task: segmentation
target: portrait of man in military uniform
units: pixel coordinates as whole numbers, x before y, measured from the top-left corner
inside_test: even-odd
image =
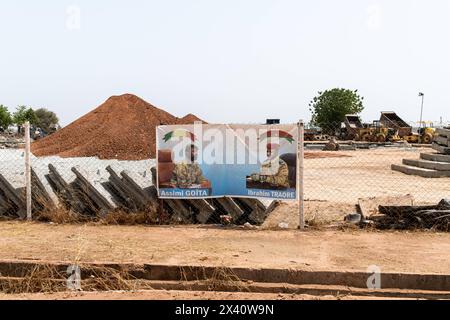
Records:
[[[282,159],[280,157],[279,153],[280,145],[276,144],[267,144],[267,160],[262,163],[260,172],[252,174],[247,181],[247,188],[263,188],[290,189],[289,172],[289,168],[286,162]]]
[[[175,187],[183,189],[192,188],[211,188],[211,184],[204,176],[199,164],[197,163],[198,149],[195,145],[192,144],[186,148],[185,154],[186,156],[186,160],[180,163],[176,164],[173,171],[171,180],[171,184]]]

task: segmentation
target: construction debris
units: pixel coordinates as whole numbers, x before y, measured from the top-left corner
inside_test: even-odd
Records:
[[[227,226],[227,225],[231,225],[233,221],[233,218],[229,215],[222,215],[221,217],[220,215],[220,220],[221,224]]]
[[[338,151],[340,150],[340,146],[336,139],[337,138],[332,137],[328,143],[325,146],[323,150],[324,151]]]
[[[380,206],[379,211],[383,216],[372,218],[377,228],[384,229],[432,229],[446,232],[450,231],[450,199],[444,199],[438,205],[424,206]]]
[[[352,214],[348,215],[344,218],[344,221],[350,224],[360,224],[362,222],[363,218],[363,216],[361,214],[357,213],[356,214]]]
[[[414,204],[414,197],[411,195],[403,195],[401,196],[389,196],[366,198],[362,198],[358,200],[358,204],[357,206],[358,212],[362,215],[363,219],[379,214],[379,207],[382,206],[397,205],[406,206],[410,206]]]

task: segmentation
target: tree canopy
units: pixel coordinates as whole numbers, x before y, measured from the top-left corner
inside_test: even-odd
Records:
[[[59,124],[59,120],[56,114],[53,112],[45,108],[40,108],[35,111],[36,119],[37,117],[36,126],[40,128],[45,131],[43,132],[49,133],[55,129],[58,125]]]
[[[345,120],[345,115],[350,114],[360,114],[364,109],[363,103],[364,97],[362,97],[358,94],[358,90],[351,90],[339,88],[334,88],[336,89],[327,90],[323,92],[319,92],[319,95],[312,100],[309,106],[312,113],[312,124],[320,127],[326,131],[334,130],[338,126]]]
[[[14,124],[18,126],[19,133],[27,120],[33,126],[41,128],[45,133],[49,134],[59,127],[59,119],[55,113],[45,108],[40,108],[36,110],[30,107],[24,106],[18,106],[13,114],[9,111],[7,107],[3,105],[0,105],[0,130],[7,130],[10,125]]]
[[[11,114],[6,106],[2,105],[0,105],[0,129],[5,130],[7,130],[9,126],[13,124],[13,122]]]
[[[37,118],[35,113],[33,109],[25,106],[18,106],[16,110],[13,115],[13,121],[16,125],[21,126],[27,121],[31,122],[29,123],[35,125],[37,121]]]
[[[25,106],[20,106],[16,108],[16,112],[14,112],[13,116],[13,120],[14,124],[16,124],[18,128],[18,131],[21,132],[21,129],[25,123],[25,122],[29,121],[31,125],[35,125],[37,121],[37,118],[35,113],[33,109]]]

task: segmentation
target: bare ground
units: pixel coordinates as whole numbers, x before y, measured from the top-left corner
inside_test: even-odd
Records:
[[[366,272],[369,266],[378,265],[384,272],[442,274],[450,274],[450,233],[411,232],[325,231],[260,231],[234,230],[208,227],[168,227],[73,225],[52,225],[32,223],[4,222],[0,224],[0,261],[24,261],[104,263],[121,263],[212,266],[223,267],[284,268],[318,271],[359,271]]]
[[[117,300],[208,300],[217,300],[221,301],[232,300],[238,300],[242,301],[249,300],[263,301],[272,300],[279,300],[283,301],[296,300],[379,300],[380,297],[342,295],[334,296],[317,296],[301,294],[283,294],[261,293],[226,292],[184,291],[172,291],[150,290],[149,291],[127,292],[91,292],[73,293],[69,292],[65,293],[33,294],[9,295],[4,295],[0,294],[0,300]]]

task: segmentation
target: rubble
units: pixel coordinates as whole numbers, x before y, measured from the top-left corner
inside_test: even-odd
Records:
[[[361,214],[355,213],[357,214],[351,214],[346,216],[344,220],[346,222],[350,224],[360,224],[363,220],[363,216]]]
[[[327,143],[323,149],[323,151],[338,151],[340,150],[340,146],[336,139],[337,138],[332,137],[328,143]]]
[[[371,217],[371,216],[379,214],[379,206],[385,206],[394,205],[409,206],[413,205],[414,201],[414,196],[407,194],[409,195],[393,196],[387,196],[366,198],[362,198],[358,199],[358,203],[357,208],[358,212],[362,215],[363,219]]]
[[[380,206],[379,211],[382,216],[372,218],[376,227],[382,229],[432,229],[446,232],[450,231],[450,199],[443,199],[439,204],[426,206]]]

